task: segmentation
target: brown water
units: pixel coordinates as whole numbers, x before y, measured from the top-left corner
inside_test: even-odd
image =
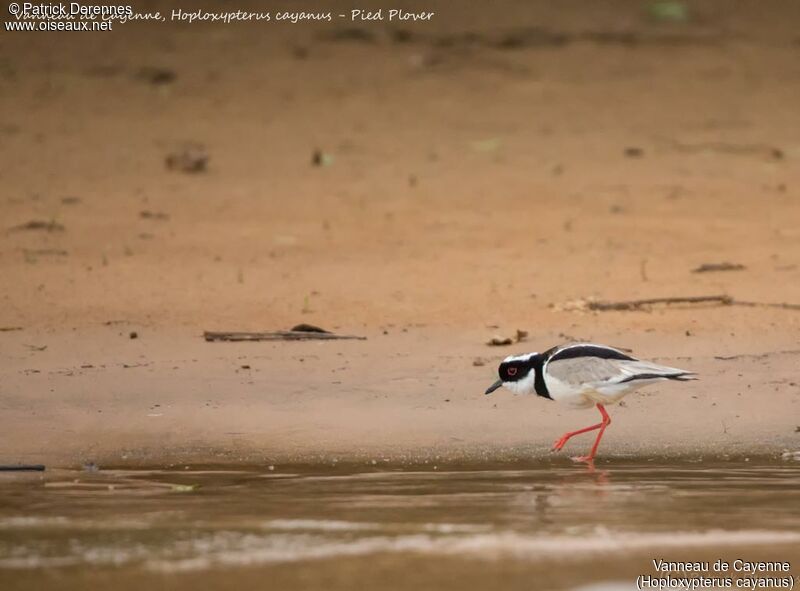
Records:
[[[592,584],[603,589],[633,589],[637,575],[656,575],[652,560],[792,561],[791,578],[800,575],[800,463],[755,459],[751,461],[679,462],[607,461],[593,469],[556,461],[511,469],[496,466],[468,469],[392,469],[391,464],[308,469],[275,468],[146,470],[54,471],[39,475],[0,474],[0,589],[104,589],[181,589],[572,589]],[[733,589],[746,572],[732,572],[707,576],[732,576]],[[759,576],[787,576],[761,572]]]

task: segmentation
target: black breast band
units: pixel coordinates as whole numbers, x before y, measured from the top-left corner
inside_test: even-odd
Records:
[[[548,399],[552,400],[544,379],[544,363],[547,358],[547,353],[543,354],[538,354],[532,357],[530,361],[531,361],[535,375],[535,380],[534,385],[537,395]]]

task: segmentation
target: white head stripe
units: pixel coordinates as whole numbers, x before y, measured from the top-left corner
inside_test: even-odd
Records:
[[[518,361],[528,361],[534,356],[538,354],[536,351],[532,353],[525,354],[514,356],[509,356],[504,359],[503,362]]]

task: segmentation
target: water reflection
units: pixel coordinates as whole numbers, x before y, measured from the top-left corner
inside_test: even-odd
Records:
[[[320,469],[101,470],[96,472],[52,472],[42,476],[0,478],[0,572],[14,572],[13,580],[46,589],[56,569],[59,585],[99,584],[103,576],[121,577],[133,585],[172,572],[174,585],[190,585],[191,572],[248,579],[254,570],[282,579],[288,588],[353,583],[355,577],[376,587],[409,588],[408,572],[426,573],[443,588],[460,580],[460,589],[493,583],[492,575],[503,578],[510,588],[523,588],[533,574],[559,589],[594,580],[600,568],[605,575],[628,575],[647,566],[648,557],[657,552],[717,555],[729,551],[790,555],[800,549],[800,466],[788,462],[648,463],[618,461],[596,465],[568,465],[555,462],[514,469],[487,466],[480,469],[379,471],[352,466]],[[552,572],[553,561],[572,565]],[[406,573],[399,580],[391,573]]]

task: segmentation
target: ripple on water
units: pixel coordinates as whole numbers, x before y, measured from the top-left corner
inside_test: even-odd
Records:
[[[605,570],[631,555],[645,558],[658,550],[742,548],[760,547],[766,551],[800,545],[800,508],[796,502],[800,468],[772,463],[664,464],[619,461],[596,470],[560,465],[544,465],[526,470],[421,471],[304,473],[296,470],[266,478],[264,470],[108,471],[92,474],[62,472],[45,476],[45,482],[0,482],[0,569],[34,571],[47,568],[129,567],[139,573],[193,573],[229,568],[277,565],[304,562],[322,567],[324,559],[364,557],[364,566],[380,555],[412,571],[419,558],[433,557],[437,566],[445,557],[488,566],[509,561],[546,572],[546,561],[588,562],[597,558]]]
[[[482,533],[464,533],[462,527],[451,530],[441,524],[421,524],[419,533],[392,535],[363,535],[345,538],[320,532],[350,533],[377,530],[381,525],[337,522],[294,520],[287,529],[313,531],[317,533],[260,533],[229,531],[184,533],[182,538],[151,546],[140,543],[121,545],[105,542],[96,545],[74,541],[67,546],[69,553],[49,556],[38,553],[36,546],[19,546],[5,549],[5,557],[0,558],[0,568],[29,569],[80,565],[107,566],[140,563],[147,569],[162,572],[177,572],[221,567],[248,566],[384,553],[416,553],[420,554],[466,556],[482,560],[509,558],[531,561],[559,559],[574,560],[594,555],[640,552],[659,549],[795,544],[800,542],[800,532],[762,531],[726,531],[641,533],[602,531],[580,536],[537,536],[505,531]],[[422,533],[422,531],[440,531],[461,533]]]

